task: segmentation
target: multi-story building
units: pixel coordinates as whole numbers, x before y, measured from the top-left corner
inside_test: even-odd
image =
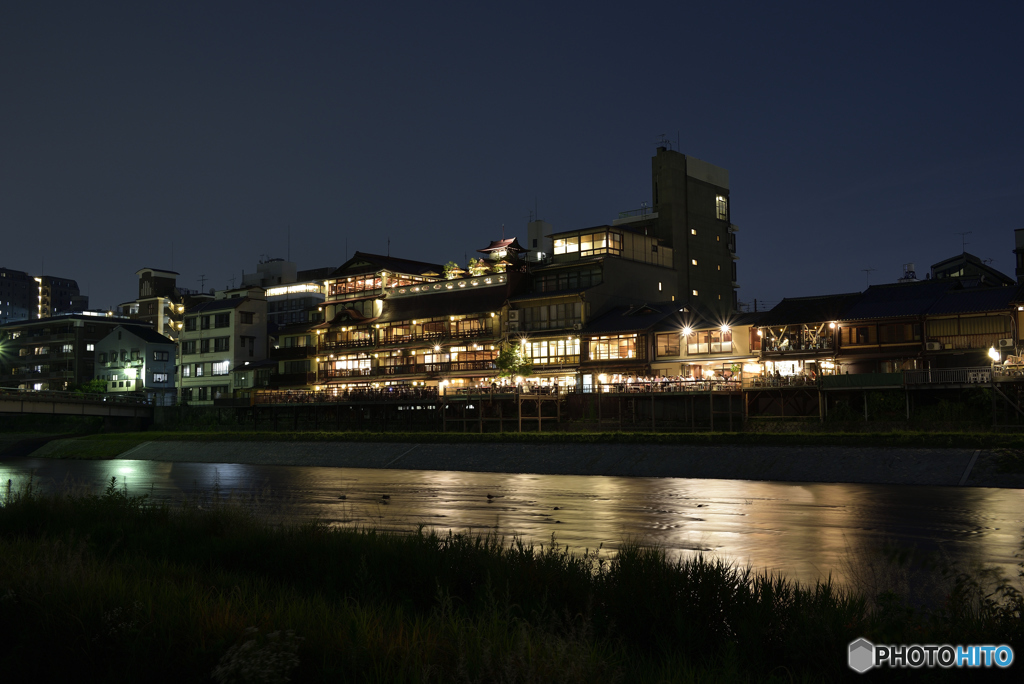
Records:
[[[76,281],[67,278],[50,276],[31,276],[25,272],[0,267],[0,323],[52,317],[61,314],[88,310],[88,297],[81,295]]]
[[[198,304],[186,310],[179,340],[179,367],[178,384],[181,402],[197,404],[210,404],[216,399],[234,396],[232,370],[266,360],[267,356],[267,319],[266,302],[262,288],[255,287],[217,292],[214,300]]]
[[[38,284],[35,279],[26,272],[5,268],[0,268],[0,324],[25,321],[38,318],[39,300]]]
[[[521,289],[527,277],[513,252],[485,251],[493,256],[491,265],[475,266],[468,273],[462,270],[450,271],[439,265],[358,252],[327,279],[326,321],[317,328],[317,384],[324,388],[360,385],[407,385],[462,386],[495,381],[495,362],[505,330],[503,313],[508,297]]]
[[[123,323],[131,323],[129,319],[86,312],[0,325],[0,386],[30,390],[70,390],[95,378],[95,345],[112,330]]]
[[[179,273],[172,271],[146,267],[136,272],[139,277],[138,286],[138,299],[121,304],[118,308],[121,314],[135,320],[151,324],[157,333],[176,341],[183,324],[184,311],[189,308],[214,299],[213,295],[178,287],[176,282]]]
[[[659,299],[676,301],[693,310],[707,311],[719,317],[737,310],[736,236],[737,228],[732,222],[728,170],[660,146],[652,160],[652,206],[621,213],[611,226],[622,231],[624,249],[626,233],[657,239],[657,244],[650,244],[652,262],[655,252],[667,247],[672,249],[671,267],[676,277],[663,280]]]
[[[173,405],[176,401],[175,376],[177,347],[174,341],[156,331],[150,326],[122,324],[116,327],[95,345],[96,367],[96,377],[106,381],[108,393],[124,393],[144,396],[155,405]]]

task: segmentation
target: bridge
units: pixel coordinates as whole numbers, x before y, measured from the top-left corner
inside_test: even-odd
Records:
[[[153,405],[144,398],[130,395],[78,393],[46,390],[42,391],[9,389],[0,389],[0,414],[70,415],[118,418],[153,418]]]

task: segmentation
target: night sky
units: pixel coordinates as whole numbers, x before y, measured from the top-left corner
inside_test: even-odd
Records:
[[[871,283],[895,281],[904,262],[917,262],[918,270],[961,251],[960,231],[969,231],[967,250],[1013,275],[1013,229],[1024,228],[1024,42],[1021,37],[1024,3],[565,3],[519,4],[206,2],[7,2],[0,4],[0,266],[53,275],[75,278],[96,308],[135,299],[139,267],[174,268],[184,287],[223,288],[265,256],[288,257],[302,269],[339,265],[356,250],[393,254],[433,262],[458,261],[504,233],[523,237],[531,209],[560,231],[603,224],[651,199],[650,161],[662,133],[685,152],[730,170],[733,221],[738,225],[740,301],[773,304],[783,297],[860,290],[869,267]]]

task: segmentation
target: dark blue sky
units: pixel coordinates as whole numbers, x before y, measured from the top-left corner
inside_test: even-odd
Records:
[[[76,278],[97,307],[134,299],[138,267],[171,267],[171,241],[181,285],[195,288],[202,273],[215,288],[254,268],[261,255],[286,256],[286,230],[291,227],[291,257],[302,268],[338,265],[356,249],[391,254],[444,263],[501,235],[523,234],[536,197],[541,217],[563,230],[602,224],[650,199],[650,161],[660,132],[681,140],[681,151],[730,169],[733,219],[738,226],[740,301],[859,290],[870,266],[872,283],[894,281],[904,261],[926,266],[960,251],[959,231],[972,231],[967,249],[1012,275],[1013,229],[1024,228],[1022,3],[683,3],[677,2],[596,5],[395,3],[369,9],[369,3],[138,3],[2,3],[0,19],[0,265],[37,273],[44,257],[46,273]]]

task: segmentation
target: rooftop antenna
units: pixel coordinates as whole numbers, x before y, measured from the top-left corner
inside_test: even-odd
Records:
[[[345,256],[346,262],[348,259],[348,255],[347,257],[348,251],[348,240],[346,235],[345,244]]]
[[[670,150],[672,149],[672,145],[670,140],[665,133],[659,133],[658,146],[665,147]]]
[[[290,261],[290,226],[289,224],[287,231],[287,261],[291,262]]]
[[[992,258],[987,258],[989,259],[984,259],[983,262],[985,264],[990,264],[995,260]]]
[[[202,292],[205,288],[205,283],[206,279],[207,279],[205,275],[200,275],[197,279],[200,283],[200,292]]]
[[[954,233],[961,236],[962,240],[962,252],[966,253],[966,244],[968,244],[966,241],[966,235],[971,234],[973,231],[965,231],[963,232],[958,232]]]
[[[869,280],[870,272],[871,272],[877,269],[871,268],[868,268],[864,269],[860,269],[866,273],[866,285],[869,286],[870,284]]]
[[[173,271],[174,265],[174,244],[172,240],[171,244],[170,255],[171,266],[170,264],[170,270]]]
[[[236,277],[232,274],[231,278],[229,280],[229,289],[234,289]]]
[[[388,236],[387,241],[387,255],[389,258],[390,254],[390,239]]]

